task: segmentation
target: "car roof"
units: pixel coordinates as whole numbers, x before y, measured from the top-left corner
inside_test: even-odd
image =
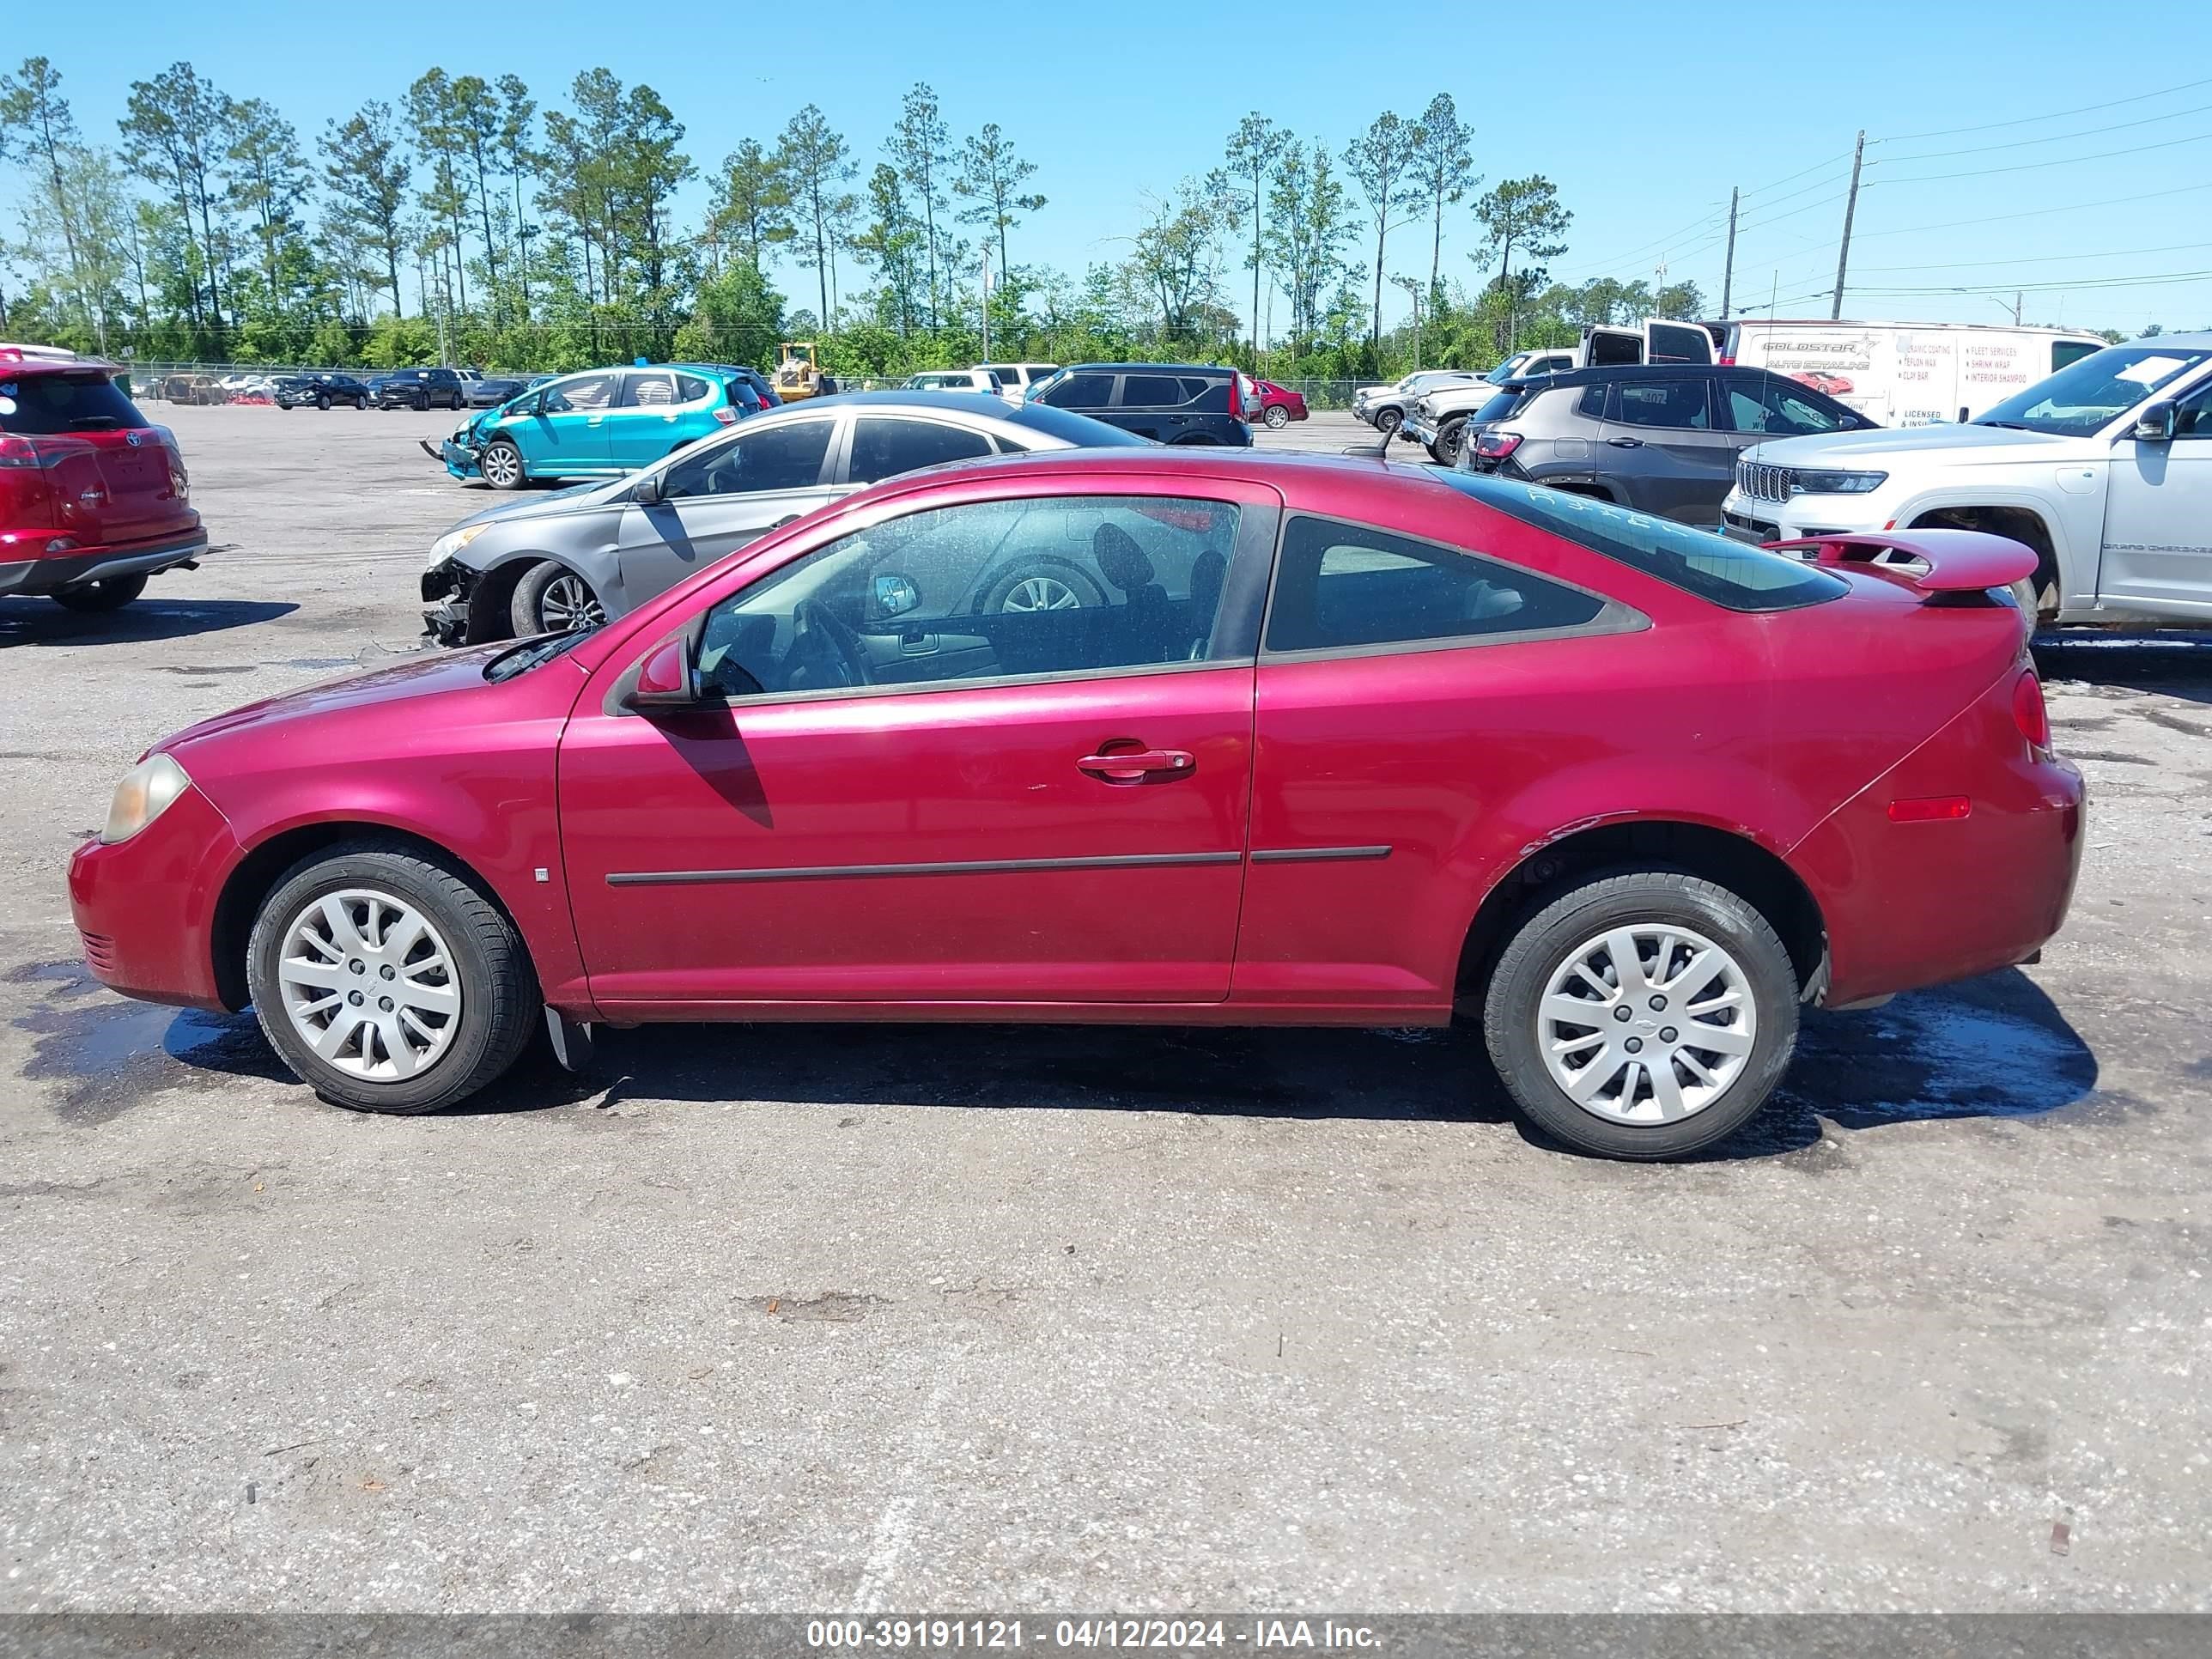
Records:
[[[22,374],[78,374],[95,373],[112,378],[125,372],[124,366],[103,359],[86,357],[54,358],[27,356],[18,359],[13,356],[0,356],[0,373],[12,379]]]
[[[1226,376],[1238,372],[1227,366],[1180,363],[1125,362],[1083,362],[1064,366],[1071,372],[1191,374]]]

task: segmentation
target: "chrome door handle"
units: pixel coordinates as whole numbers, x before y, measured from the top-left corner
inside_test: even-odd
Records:
[[[1644,447],[1642,441],[1626,437],[1613,437],[1605,441],[1609,446],[1624,448],[1633,448]]]

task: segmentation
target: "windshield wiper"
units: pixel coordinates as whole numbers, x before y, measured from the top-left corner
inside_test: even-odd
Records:
[[[593,630],[588,628],[526,641],[496,656],[486,664],[483,672],[487,682],[499,683],[534,668],[562,654],[586,638]]]
[[[1980,419],[1972,423],[2010,429],[2027,430],[2033,429],[2023,422],[2017,422]]]

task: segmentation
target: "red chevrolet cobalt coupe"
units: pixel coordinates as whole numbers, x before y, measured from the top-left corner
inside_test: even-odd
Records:
[[[597,1022],[855,1019],[1411,1025],[1478,1015],[1505,1089],[1537,1124],[1581,1149],[1637,1159],[1690,1153],[1755,1113],[1788,1066],[1802,1003],[1846,1006],[2022,962],[2062,924],[2081,843],[2082,784],[2055,756],[2011,584],[2035,557],[2016,544],[1962,531],[1808,544],[1787,557],[1586,499],[1486,477],[1332,459],[1159,450],[1047,454],[943,468],[884,484],[779,531],[599,629],[438,658],[242,708],[159,744],[121,784],[105,831],[75,855],[70,890],[93,971],[126,995],[212,1009],[253,1006],[275,1049],[327,1100],[372,1111],[417,1112],[468,1098],[510,1066],[544,1017],[565,1054]]]

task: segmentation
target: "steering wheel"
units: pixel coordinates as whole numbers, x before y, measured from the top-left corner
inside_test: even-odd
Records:
[[[845,674],[845,684],[862,687],[874,683],[858,635],[818,599],[802,600],[793,611],[793,622],[801,641],[818,635],[836,658]]]

